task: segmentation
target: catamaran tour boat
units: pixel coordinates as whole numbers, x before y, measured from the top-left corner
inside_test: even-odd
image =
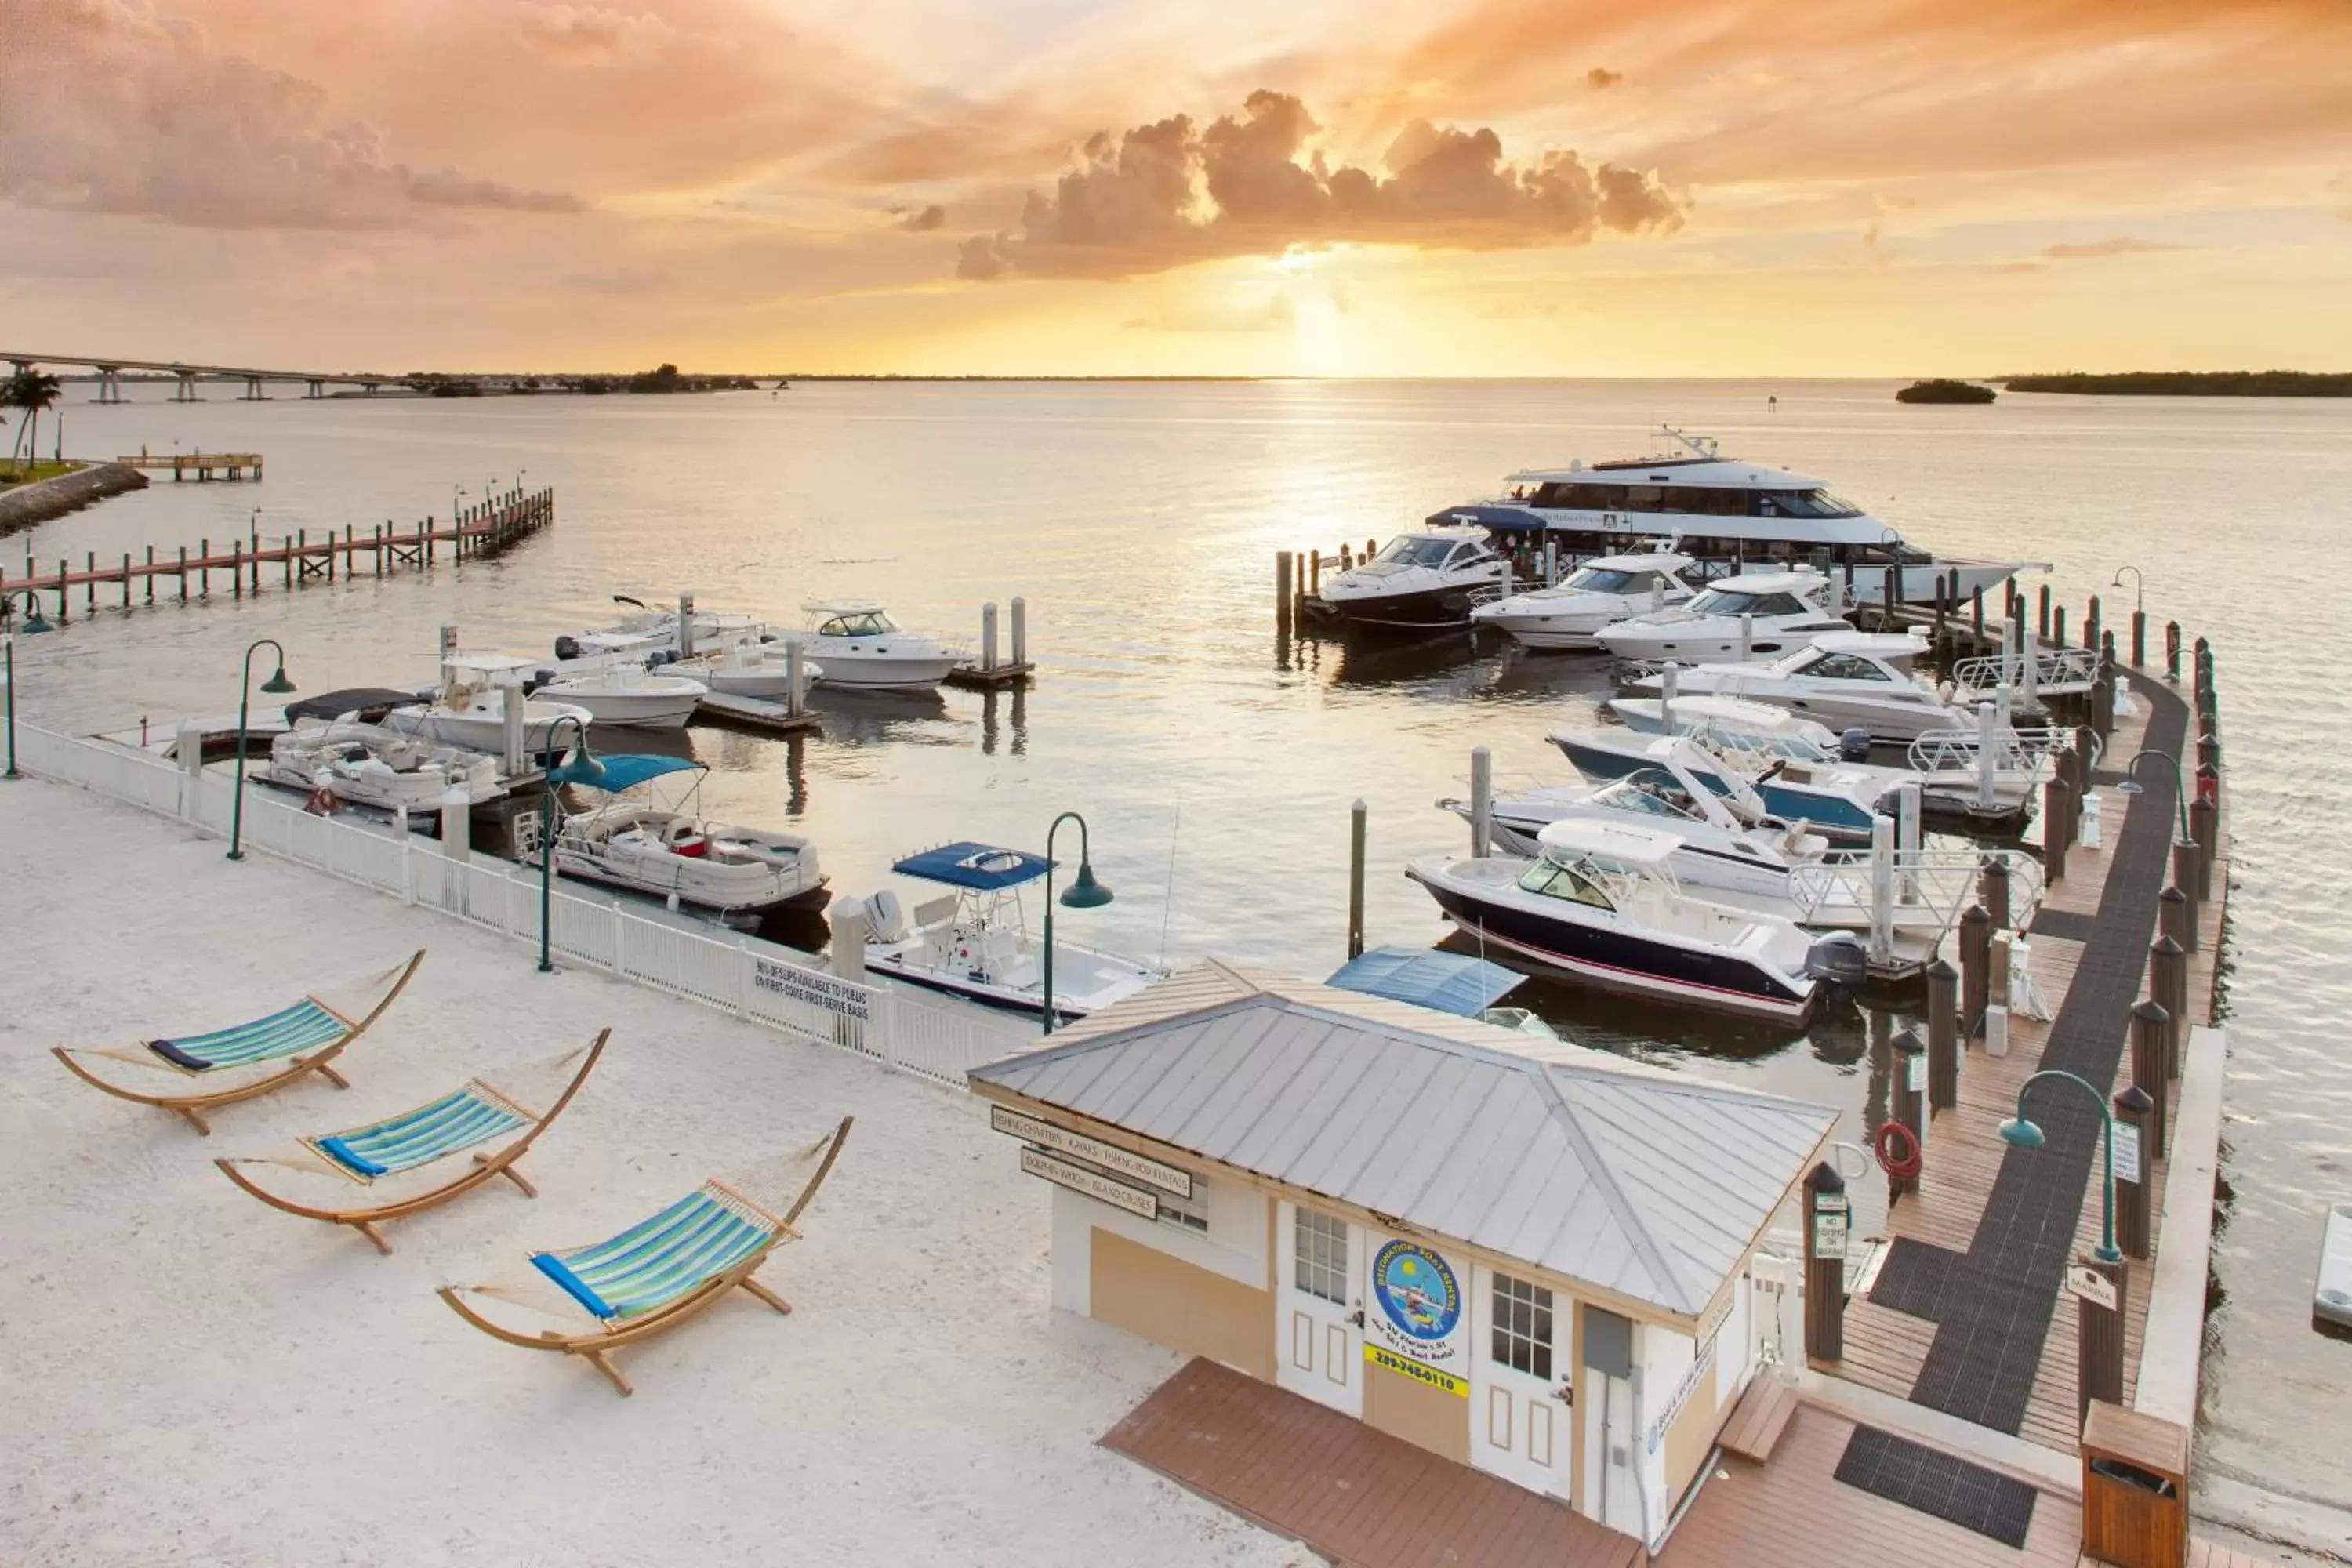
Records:
[[[1523,647],[1544,649],[1588,649],[1600,647],[1598,635],[1603,626],[1636,615],[1683,605],[1696,592],[1683,575],[1695,564],[1692,558],[1668,549],[1601,557],[1588,563],[1556,585],[1518,594],[1476,605],[1470,614],[1474,625],[1506,633]]]
[[[605,805],[562,817],[553,843],[553,867],[562,875],[637,891],[730,917],[749,917],[783,910],[821,910],[830,895],[814,847],[803,835],[708,822],[692,811],[706,767],[677,757],[625,754],[600,758],[602,777],[577,786],[604,795]],[[655,779],[690,771],[694,785],[675,808],[658,804],[648,787]]]
[[[302,718],[273,740],[268,763],[256,777],[265,783],[304,792],[324,787],[339,801],[394,813],[430,814],[444,805],[451,790],[457,790],[469,806],[496,799],[506,792],[494,757],[484,753],[436,745],[358,720]]]
[[[1570,819],[1542,829],[1539,857],[1425,857],[1410,862],[1405,874],[1430,892],[1449,921],[1496,955],[1604,989],[1801,1025],[1815,1005],[1818,984],[1809,972],[1816,941],[1789,918],[1707,901],[1683,890],[1671,867],[1681,841],[1654,828]]]
[[[1508,564],[1489,544],[1485,529],[1438,524],[1395,536],[1368,562],[1322,579],[1319,593],[1302,601],[1304,617],[1346,629],[1433,630],[1470,625],[1474,606],[1508,586]]]
[[[1046,876],[1050,863],[1042,856],[964,840],[908,856],[893,864],[894,872],[952,889],[906,911],[888,888],[864,900],[869,932],[865,952],[866,968],[873,972],[992,1005],[1042,1016],[1045,1009],[1043,945],[1027,929],[1017,890]],[[1107,1006],[1161,977],[1163,972],[1142,963],[1056,940],[1054,945],[1053,1009],[1056,1019],[1077,1018]]]
[[[1615,553],[1631,539],[1667,535],[1716,573],[1811,562],[1829,572],[1851,572],[1853,599],[1874,602],[1884,598],[1886,569],[1900,568],[1899,595],[1906,602],[1929,603],[1956,569],[1961,602],[1981,588],[1989,595],[2021,569],[2047,569],[2045,563],[1946,561],[1906,542],[1895,528],[1832,492],[1822,479],[1721,456],[1717,441],[1665,426],[1669,455],[1521,470],[1507,477],[1507,494],[1448,509],[1431,517],[1429,522],[1474,525],[1503,538],[1553,543],[1571,562]]]
[[[961,648],[940,638],[898,627],[883,605],[874,601],[807,601],[803,607],[811,619],[806,630],[781,634],[780,640],[798,641],[806,656],[822,661],[823,684],[836,688],[873,690],[927,690],[940,686],[961,658]]]
[[[499,656],[452,654],[442,661],[441,683],[430,702],[393,709],[384,718],[386,727],[404,734],[479,752],[501,753],[505,749],[507,700],[510,691],[520,697],[520,677],[534,662]],[[552,699],[534,696],[522,698],[523,750],[537,757],[560,750],[566,742],[553,734],[556,725],[569,719],[584,725],[594,718],[586,707]],[[512,686],[499,681],[500,675],[515,680]]]
[[[1924,638],[1906,634],[1876,634],[1848,631],[1823,636],[1768,663],[1707,663],[1675,672],[1677,692],[1733,698],[1780,707],[1840,731],[1861,728],[1877,743],[1906,743],[1929,731],[1952,731],[1970,727],[1974,718],[1948,702],[1945,691],[1909,666],[1927,647]],[[1649,675],[1627,682],[1630,689],[1646,694],[1663,690],[1664,675]]]
[[[1768,658],[1811,643],[1824,634],[1851,632],[1853,628],[1839,606],[1840,586],[1836,580],[1807,569],[1793,572],[1751,573],[1720,579],[1684,604],[1613,621],[1597,632],[1597,640],[1616,658],[1633,661],[1673,660],[1689,665],[1710,660]]]

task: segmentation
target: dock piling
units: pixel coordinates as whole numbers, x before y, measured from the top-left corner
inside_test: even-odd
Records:
[[[1024,668],[1027,668],[1025,596],[1016,595],[1010,600],[1010,639],[1012,662],[1014,667]]]
[[[1352,802],[1350,811],[1350,861],[1347,938],[1348,957],[1350,961],[1361,955],[1364,943],[1368,805],[1360,796]]]
[[[2169,1143],[2166,1089],[2170,1075],[2168,1055],[2171,1016],[2152,997],[2137,1002],[2131,1010],[2130,1063],[2132,1083],[2152,1097],[2147,1129],[2149,1136],[2142,1142],[2147,1163],[2168,1156]],[[2144,1251],[2133,1255],[2145,1257]]]
[[[2086,1295],[2078,1295],[2078,1423],[2086,1414],[2094,1399],[2118,1405],[2122,1402],[2124,1344],[2124,1315],[2121,1308],[2126,1297],[2126,1263],[2093,1259],[2076,1266],[2104,1278],[2111,1288],[2108,1296],[2116,1305],[2106,1306]]]
[[[2180,948],[2184,955],[2194,948],[2193,931],[2189,931],[2189,908],[2185,895],[2179,887],[2168,885],[2158,897],[2159,910],[2158,930]]]
[[[2038,634],[2043,642],[2051,641],[2052,617],[2052,595],[2049,584],[2045,582],[2040,586],[2038,599]]]
[[[2200,851],[2199,846],[2191,841],[2183,840],[2173,843],[2170,868],[2173,886],[2181,891],[2187,910],[2183,923],[2186,934],[2182,946],[2193,952],[2199,947],[2198,932],[2200,900],[2195,893]]]
[[[983,605],[982,612],[982,641],[981,668],[983,673],[992,672],[996,668],[998,661],[998,614],[996,603],[991,600]]]
[[[1939,955],[1926,969],[1927,1017],[1928,1107],[1930,1115],[1957,1105],[1960,1051],[1957,1034],[1958,972]]]
[[[2006,854],[1995,853],[1986,855],[1980,866],[1979,897],[1990,921],[1990,931],[2010,930],[2011,921],[2011,871]]]
[[[1276,616],[1278,627],[1286,630],[1291,621],[1293,602],[1293,552],[1286,550],[1276,552]]]
[[[1489,748],[1482,745],[1473,749],[1471,755],[1471,856],[1483,858],[1490,853],[1492,813],[1492,755]]]
[[[2189,812],[2190,832],[2199,850],[2196,860],[2195,895],[2200,903],[2210,901],[2212,896],[2212,871],[2218,843],[2218,814],[2217,784],[2211,793],[2208,786],[2215,781],[2212,771],[2201,764],[2197,771],[2197,786]]]
[[[1803,1299],[1803,1347],[1807,1361],[1834,1363],[1843,1360],[1843,1320],[1845,1298],[1844,1271],[1851,1229],[1851,1203],[1843,1179],[1830,1163],[1818,1163],[1804,1178],[1803,1232],[1804,1263]]]
[[[799,639],[793,638],[786,643],[785,657],[788,688],[786,704],[788,716],[799,718],[805,710],[806,685],[803,643]]]
[[[2152,1149],[2161,1152],[2161,1100],[2136,1081],[2112,1096],[2116,1147],[2115,1194],[2115,1225],[2117,1245],[2127,1258],[2145,1261],[2150,1256]]]
[[[176,579],[178,601],[184,605],[187,599],[187,565],[185,545],[178,547]]]
[[[2183,1071],[2187,1028],[2187,966],[2185,951],[2167,933],[2161,933],[2150,943],[2148,966],[2150,997],[2168,1012],[2168,1076],[2178,1079]]]
[[[2145,668],[2147,665],[2147,618],[2144,610],[2135,609],[2131,623],[2131,665],[2137,668]]]
[[[2065,866],[2074,814],[2073,790],[2064,776],[2052,778],[2045,784],[2042,816],[2043,854],[2046,884],[2054,885],[2064,880]],[[2060,752],[2062,768],[2069,761],[2071,753]]]
[[[1960,917],[1958,951],[1960,955],[1960,1009],[1965,1038],[1980,1038],[1985,1033],[1985,1016],[1990,996],[1989,984],[1992,918],[1981,903],[1970,906]]]
[[[146,547],[146,563],[147,570],[144,589],[144,602],[151,605],[154,601],[154,548],[152,544]],[[128,563],[126,559],[126,587],[127,591]]]
[[[2063,604],[2053,607],[2050,644],[2055,647],[2066,647],[2066,609]]]
[[[1927,1047],[1914,1028],[1907,1027],[1896,1033],[1892,1041],[1891,1121],[1909,1131],[1916,1141],[1917,1166],[1908,1174],[1899,1174],[1892,1169],[1887,1173],[1889,1207],[1902,1197],[1917,1192],[1919,1175],[1924,1173],[1927,1130]]]

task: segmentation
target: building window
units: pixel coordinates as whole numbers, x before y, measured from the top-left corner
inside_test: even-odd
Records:
[[[1182,1198],[1165,1192],[1158,1193],[1157,1219],[1159,1223],[1206,1237],[1209,1228],[1206,1184],[1196,1176],[1193,1182],[1193,1194],[1189,1198]]]
[[[1296,1214],[1295,1240],[1295,1281],[1297,1290],[1335,1304],[1345,1305],[1347,1299],[1348,1264],[1348,1227],[1345,1221],[1300,1207]]]
[[[1550,1289],[1497,1273],[1493,1276],[1492,1318],[1492,1361],[1538,1379],[1549,1381],[1552,1375],[1553,1297]]]

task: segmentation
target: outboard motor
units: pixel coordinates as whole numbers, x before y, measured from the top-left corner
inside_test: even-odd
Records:
[[[1808,975],[1823,983],[1850,986],[1864,984],[1869,975],[1866,949],[1860,938],[1851,931],[1833,931],[1819,937],[1808,951],[1805,966]]]
[[[1863,763],[1867,761],[1872,744],[1868,731],[1857,725],[1844,730],[1839,737],[1839,753],[1842,761],[1852,763]]]
[[[540,668],[530,673],[522,682],[521,690],[527,696],[535,693],[556,679],[554,672]]]
[[[553,640],[553,657],[561,662],[579,658],[581,651],[577,639],[568,635],[561,635]]]
[[[763,645],[772,644],[779,640],[777,635],[772,633],[761,633],[759,637],[759,642]]]

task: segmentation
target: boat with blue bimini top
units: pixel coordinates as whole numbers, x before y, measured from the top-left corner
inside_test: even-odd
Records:
[[[637,754],[597,758],[598,776],[572,784],[604,795],[606,803],[587,811],[565,814],[555,830],[552,864],[562,875],[651,895],[670,903],[709,910],[733,921],[786,910],[812,911],[822,909],[830,893],[814,846],[802,835],[706,821],[693,811],[706,766],[677,757]],[[675,806],[660,803],[650,787],[655,780],[691,773],[693,784]]]
[[[1942,559],[1905,541],[1897,531],[1812,477],[1722,456],[1717,440],[1662,426],[1668,450],[1664,455],[1518,470],[1506,477],[1507,493],[1446,509],[1427,519],[1431,525],[1468,525],[1486,530],[1497,539],[1540,547],[1549,542],[1559,558],[1574,563],[1621,552],[1631,541],[1658,536],[1673,537],[1679,551],[1703,561],[1708,576],[1809,563],[1826,572],[1848,574],[1856,601],[1883,601],[1887,570],[1900,571],[1899,595],[1906,603],[1930,603],[1956,572],[1960,602],[1980,590],[1990,595],[2020,570],[2048,570],[2041,563],[1989,563]]]
[[[997,1007],[1042,1016],[1046,1005],[1045,944],[1027,929],[1019,889],[1047,876],[1052,864],[1042,855],[961,840],[910,855],[893,863],[893,872],[950,889],[908,910],[890,889],[880,889],[863,901],[868,930],[864,959],[868,971]],[[1164,976],[1165,971],[1137,961],[1058,940],[1053,945],[1052,1007],[1056,1020],[1082,1017],[1125,997]]]

